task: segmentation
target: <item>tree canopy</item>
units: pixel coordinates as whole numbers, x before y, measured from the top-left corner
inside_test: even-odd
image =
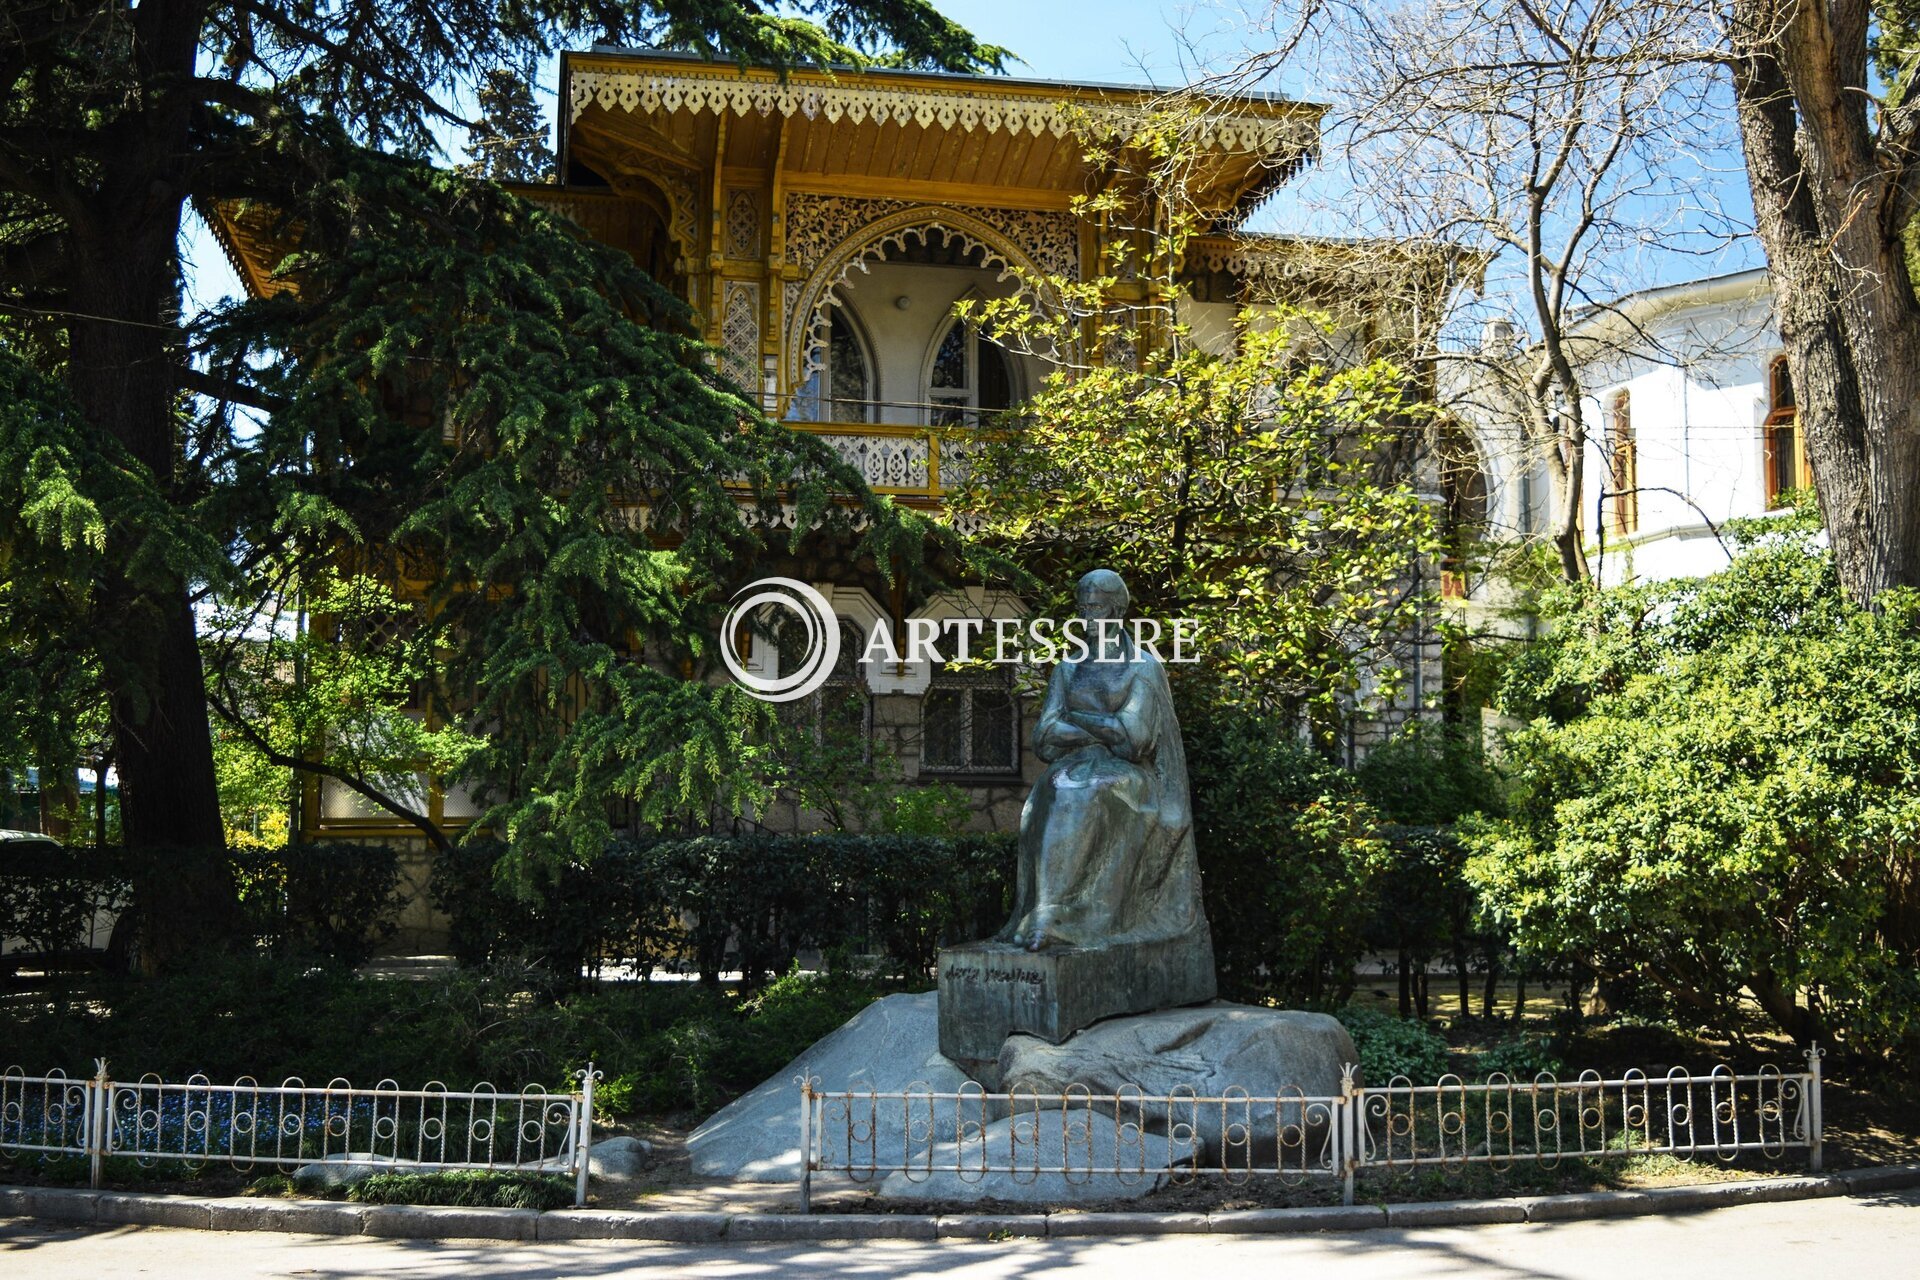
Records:
[[[426,590],[416,618],[469,698],[436,709],[481,730],[494,819],[529,850],[594,841],[606,819],[584,796],[626,793],[652,817],[708,802],[757,715],[734,694],[680,678],[699,657],[668,640],[704,635],[705,609],[762,538],[731,484],[796,510],[792,527],[856,523],[831,497],[865,490],[823,450],[770,424],[708,364],[679,304],[625,259],[522,201],[427,163],[481,98],[493,125],[478,140],[513,138],[525,111],[497,100],[501,73],[524,75],[564,41],[648,43],[766,64],[883,62],[952,70],[995,70],[1006,60],[918,0],[659,0],[655,3],[246,3],[22,3],[0,22],[0,376],[10,393],[0,411],[0,588],[11,650],[4,747],[54,765],[89,716],[110,736],[129,842],[210,846],[222,840],[206,699],[239,714],[221,670],[204,670],[193,611],[212,602],[260,606],[261,619],[330,570],[406,576]],[[183,295],[180,239],[188,202],[230,202],[270,221],[295,251],[279,268],[290,291],[196,315]],[[181,877],[147,885],[160,962],[213,927],[230,887]],[[884,504],[865,499],[857,521],[882,564],[911,563],[927,530]]]

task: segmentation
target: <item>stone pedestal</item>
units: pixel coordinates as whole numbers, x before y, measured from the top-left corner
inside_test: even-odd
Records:
[[[1210,935],[1204,928],[1178,939],[1146,943],[1115,943],[1089,947],[1056,947],[1033,953],[1007,943],[982,941],[942,950],[938,959],[938,1028],[940,1053],[991,1090],[1000,1086],[999,1052],[1010,1034],[1026,1033],[1056,1044],[1101,1019],[1212,1001],[1216,987]]]

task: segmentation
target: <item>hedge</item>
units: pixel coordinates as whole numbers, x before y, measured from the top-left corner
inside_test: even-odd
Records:
[[[184,867],[200,859],[224,859],[239,892],[242,926],[258,945],[270,951],[349,965],[362,964],[393,931],[398,908],[398,853],[386,846],[312,845],[269,850],[74,847],[14,849],[0,866],[0,934],[31,953],[69,952],[97,910],[119,915],[138,906],[131,888],[148,870]]]
[[[801,948],[813,947],[898,977],[919,978],[931,974],[940,944],[987,935],[1000,927],[1010,906],[1013,838],[994,834],[950,837],[828,834],[807,836],[691,837],[618,840],[596,859],[543,871],[530,886],[515,886],[498,843],[474,840],[437,859],[430,893],[451,920],[453,953],[465,964],[526,959],[567,975],[613,962],[633,961],[642,973],[661,965],[686,967],[712,982],[723,969],[739,969],[748,988],[788,969]]]

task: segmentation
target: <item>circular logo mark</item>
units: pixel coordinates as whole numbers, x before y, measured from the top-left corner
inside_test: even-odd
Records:
[[[822,686],[837,665],[840,647],[839,625],[826,598],[808,584],[784,577],[767,577],[748,584],[735,594],[735,602],[723,621],[721,632],[721,656],[731,675],[757,697],[770,702],[792,701],[807,696]],[[804,629],[805,645],[795,669],[770,678],[748,672],[738,650],[737,638],[744,623],[757,609],[776,606],[796,615]]]

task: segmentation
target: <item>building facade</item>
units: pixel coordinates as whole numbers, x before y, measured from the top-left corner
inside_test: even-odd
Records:
[[[957,301],[1017,296],[1035,276],[1083,281],[1105,275],[1116,240],[1140,252],[1139,234],[1104,216],[1081,216],[1074,204],[1124,179],[1086,160],[1082,134],[1128,118],[1160,97],[1148,89],[887,70],[793,70],[784,76],[655,51],[599,48],[560,59],[558,181],[514,189],[617,247],[689,302],[737,382],[759,393],[767,413],[821,437],[879,493],[936,515],[967,432],[1036,391],[1048,369],[954,318]],[[944,780],[965,791],[978,828],[1011,830],[1038,765],[1027,744],[1034,707],[1007,675],[957,674],[927,662],[863,661],[864,639],[878,622],[904,635],[915,622],[1020,617],[1021,601],[974,586],[912,599],[825,549],[792,569],[827,596],[845,632],[840,668],[804,714],[870,735],[910,780]],[[1189,181],[1194,200],[1214,218],[1212,233],[1189,241],[1172,300],[1138,277],[1114,281],[1114,302],[1175,306],[1202,342],[1227,343],[1252,283],[1285,276],[1326,302],[1328,254],[1308,241],[1240,234],[1247,213],[1316,154],[1322,107],[1272,95],[1209,101],[1191,128],[1201,159]],[[405,828],[340,787],[316,785],[302,823],[306,839],[403,837]],[[271,291],[268,247],[251,243],[244,218],[219,228],[250,288]],[[421,802],[435,821],[454,828],[475,816],[474,799],[420,779]],[[758,643],[748,661],[763,674],[778,674],[782,646]],[[769,826],[803,828],[818,817],[791,811],[767,815]],[[1437,673],[1437,646],[1411,655],[1430,687]],[[1358,335],[1379,320],[1355,312],[1344,319]],[[1132,359],[1123,342],[1098,358]]]
[[[1588,429],[1583,510],[1578,514],[1594,578],[1605,585],[1705,576],[1729,564],[1726,522],[1778,510],[1811,480],[1766,271],[1756,269],[1646,290],[1595,310],[1573,332],[1594,355],[1581,366]],[[1511,426],[1484,415],[1472,425],[1476,516],[1495,540],[1541,538],[1556,522],[1546,470]],[[1497,617],[1509,599],[1491,578],[1449,583],[1455,608],[1482,631],[1511,632],[1513,619]]]

